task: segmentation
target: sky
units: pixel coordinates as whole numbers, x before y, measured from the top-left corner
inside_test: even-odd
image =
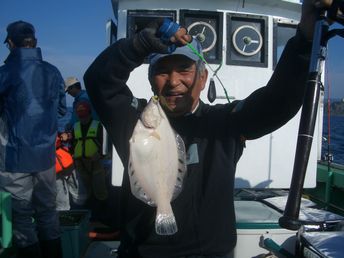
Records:
[[[325,93],[330,95],[330,98],[337,99],[344,99],[344,47],[343,49],[344,42],[344,38],[337,36],[329,40],[328,45],[328,49],[326,66],[325,73],[327,76],[325,83]],[[334,24],[329,28],[333,29],[344,28],[344,26],[337,23],[338,24]]]
[[[36,30],[36,36],[38,40],[38,45],[42,50],[43,58],[57,67],[60,71],[63,77],[74,76],[82,81],[83,75],[87,68],[97,55],[107,46],[106,31],[105,27],[107,20],[114,18],[111,2],[111,0],[30,0],[0,0],[0,40],[2,43],[7,34],[6,29],[7,25],[13,21],[22,20],[27,21],[33,24]],[[338,99],[344,98],[344,83],[342,83],[344,75],[343,71],[344,65],[344,52],[342,49],[344,39],[337,37],[329,41],[328,54],[327,56],[329,61],[327,64],[328,78],[327,82],[330,86],[330,97]],[[0,45],[0,64],[7,58],[9,52],[5,45]],[[69,95],[66,103],[70,106],[73,100]],[[328,88],[326,84],[326,93],[328,92]]]

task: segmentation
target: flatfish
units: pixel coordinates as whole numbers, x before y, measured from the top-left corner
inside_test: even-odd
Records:
[[[183,179],[186,172],[186,155],[184,142],[180,136],[174,132],[164,112],[159,103],[158,97],[153,96],[143,111],[135,127],[130,142],[130,152],[128,169],[130,181],[131,191],[135,197],[141,200],[150,206],[157,207],[155,222],[155,229],[157,234],[162,235],[171,235],[177,232],[177,226],[170,202],[178,196],[182,189]]]

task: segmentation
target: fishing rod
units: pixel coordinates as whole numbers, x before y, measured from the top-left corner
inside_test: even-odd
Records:
[[[324,61],[326,57],[328,39],[338,35],[344,38],[344,29],[337,29],[329,30],[329,26],[328,20],[334,21],[344,25],[344,0],[334,0],[330,9],[319,11],[318,18],[315,25],[308,79],[306,83],[306,90],[301,113],[295,157],[292,177],[289,194],[283,215],[279,220],[279,225],[284,228],[292,230],[298,230],[305,222],[299,220],[300,205],[301,201],[303,185],[310,153],[311,149],[315,125],[317,114],[321,82],[321,75]]]

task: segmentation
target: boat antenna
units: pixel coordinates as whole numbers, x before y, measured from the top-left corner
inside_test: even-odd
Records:
[[[327,98],[327,152],[325,158],[325,160],[327,161],[328,169],[328,173],[330,170],[330,165],[333,160],[333,156],[331,153],[331,98],[330,100],[331,94],[331,85],[328,70],[328,66],[325,66],[325,71],[327,83],[326,83],[328,91]],[[327,55],[326,61],[328,65],[329,63],[329,57]]]

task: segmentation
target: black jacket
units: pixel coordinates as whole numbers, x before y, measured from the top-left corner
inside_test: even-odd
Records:
[[[257,90],[244,100],[212,106],[201,103],[195,114],[170,119],[171,125],[184,140],[187,150],[191,148],[196,149],[198,161],[189,163],[182,193],[171,203],[178,227],[178,232],[171,236],[160,236],[155,233],[154,225],[155,217],[155,208],[150,207],[134,197],[131,193],[127,171],[124,172],[121,209],[122,219],[120,257],[178,257],[195,254],[202,255],[223,255],[231,251],[236,243],[236,236],[233,191],[236,165],[243,151],[243,139],[254,139],[269,133],[283,125],[296,114],[302,103],[309,60],[310,44],[299,35],[289,41],[277,67],[268,85]],[[146,104],[146,100],[138,100],[134,98],[126,83],[131,71],[142,63],[145,58],[132,51],[132,39],[121,39],[101,53],[88,69],[84,77],[85,84],[90,98],[118,153],[124,165],[128,165],[129,140],[141,112]]]

